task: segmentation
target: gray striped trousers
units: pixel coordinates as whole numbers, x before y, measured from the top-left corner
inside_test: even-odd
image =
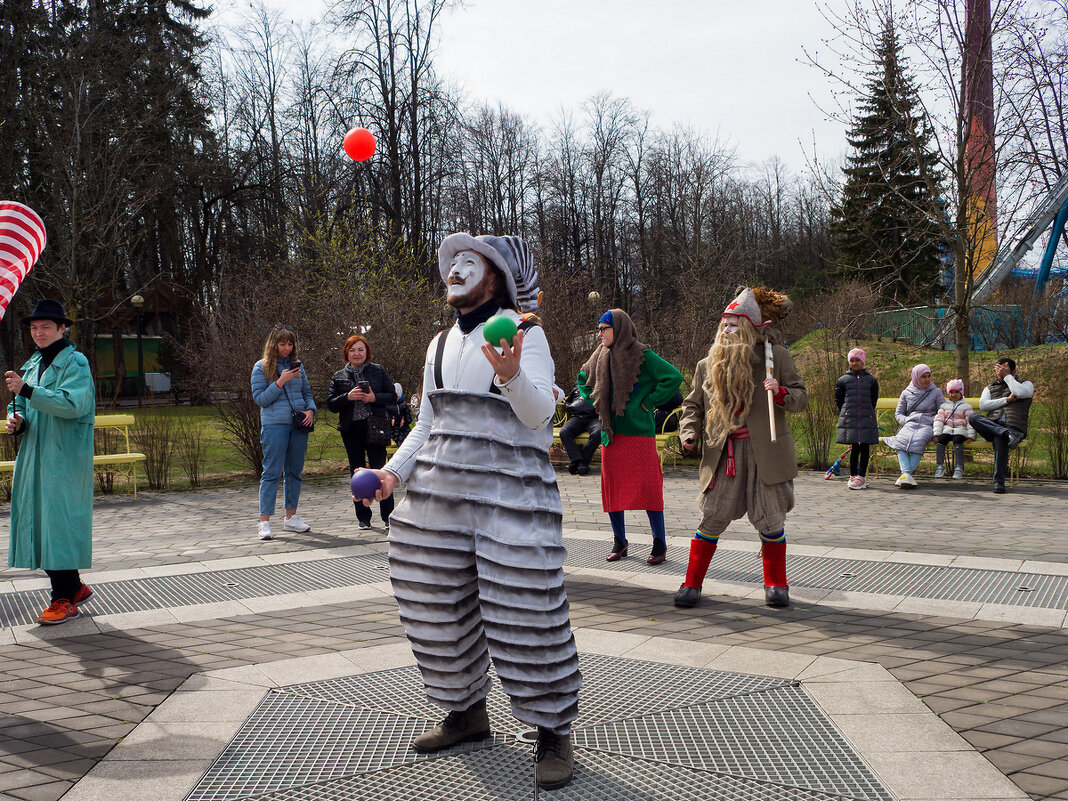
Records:
[[[486,434],[485,405],[481,414],[467,417],[480,432],[433,432],[421,451],[404,499],[390,518],[389,553],[391,580],[401,619],[418,663],[429,699],[448,710],[464,710],[486,696],[490,689],[489,664],[490,656],[515,717],[528,726],[541,726],[563,733],[576,717],[581,680],[562,572],[564,558],[559,497],[554,475],[545,452]],[[480,456],[470,460],[472,447]]]

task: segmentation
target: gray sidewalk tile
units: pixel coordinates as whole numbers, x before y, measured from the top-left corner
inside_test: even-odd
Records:
[[[578,642],[584,652],[655,654],[654,636],[672,635],[672,658],[687,665],[701,661],[745,670],[769,653],[790,661],[783,674],[803,675],[816,693],[827,675],[855,687],[901,681],[909,692],[899,698],[868,698],[853,691],[830,694],[826,701],[841,710],[863,698],[851,719],[857,739],[870,736],[868,703],[903,706],[890,717],[940,713],[954,731],[951,737],[991,755],[1034,798],[1054,798],[1068,792],[1068,735],[1058,716],[1068,700],[1068,647],[1062,610],[1034,609],[1028,626],[1017,619],[972,621],[973,607],[905,598],[889,599],[829,599],[831,591],[791,587],[795,608],[775,613],[762,606],[762,589],[756,584],[723,584],[732,595],[718,595],[710,582],[700,608],[684,612],[671,607],[696,519],[694,470],[688,468],[665,475],[666,516],[671,547],[680,550],[661,574],[639,565],[626,577],[604,567],[568,569],[566,580]],[[289,671],[284,662],[319,652],[324,672],[344,669],[323,646],[341,651],[347,671],[376,670],[392,660],[412,661],[385,581],[377,599],[350,589],[343,604],[328,593],[301,600],[317,605],[293,608],[265,596],[215,608],[209,616],[179,622],[172,610],[104,616],[79,619],[49,632],[0,632],[0,737],[6,738],[7,757],[0,757],[0,776],[26,779],[18,786],[48,795],[95,761],[189,678],[224,665],[246,701]],[[911,495],[881,488],[852,497],[837,483],[804,473],[796,481],[798,504],[787,523],[791,555],[813,557],[835,553],[901,565],[996,564],[1023,572],[1068,575],[1068,541],[1063,535],[1068,485],[1026,481],[1011,497],[1015,516],[1029,520],[1026,533],[988,525],[997,506],[986,481],[935,484]],[[95,510],[94,568],[87,581],[106,580],[328,558],[370,548],[384,551],[382,531],[356,531],[349,501],[332,481],[308,481],[300,513],[314,525],[311,535],[285,535],[266,545],[254,539],[255,487],[247,487],[103,500]],[[610,538],[595,475],[582,480],[559,474],[567,533],[607,547]],[[64,798],[137,798],[119,789],[138,775],[99,764]],[[143,763],[161,792],[197,780],[181,755]],[[721,553],[757,553],[757,539],[744,520],[731,525],[721,541]],[[38,573],[0,570],[0,591],[48,586]],[[194,723],[151,721],[161,738],[198,737]],[[882,525],[852,528],[842,511],[854,506]],[[1020,798],[1018,791],[996,795],[1012,785],[991,782],[989,799]],[[949,760],[942,782],[973,764]],[[640,554],[647,530],[628,519]],[[869,666],[834,670],[840,658],[864,660]],[[917,789],[913,800],[956,797]],[[44,742],[58,743],[63,754],[52,761]],[[47,718],[34,724],[21,714],[38,710]],[[893,521],[925,519],[922,530]],[[980,685],[979,698],[957,696]],[[903,766],[888,753],[887,771]],[[219,731],[204,734],[203,752]],[[266,673],[248,664],[277,665]],[[990,772],[1003,774],[973,753]],[[951,530],[954,537],[929,536]],[[385,642],[387,650],[365,646]],[[948,756],[969,756],[951,748]],[[45,730],[20,729],[30,723]]]

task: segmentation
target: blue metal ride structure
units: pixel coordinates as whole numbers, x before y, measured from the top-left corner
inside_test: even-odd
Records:
[[[1040,299],[1051,277],[1063,278],[1068,277],[1068,267],[1053,269],[1053,263],[1059,241],[1064,234],[1066,222],[1068,222],[1068,199],[1061,206],[1051,228],[1048,242],[1041,261],[1037,269],[1026,267],[1014,267],[1011,273],[1014,277],[1029,278],[1034,278],[1035,284],[1034,296],[1036,300]],[[1058,297],[1068,294],[1068,286],[1058,293]]]
[[[1008,275],[1035,280],[1035,298],[1040,298],[1052,276],[1068,277],[1068,268],[1053,270],[1052,266],[1058,243],[1063,235],[1068,216],[1068,174],[1061,176],[1058,182],[1021,225],[1015,236],[1008,240],[1012,247],[998,249],[997,255],[975,282],[972,298],[972,306],[980,306]],[[1046,230],[1050,231],[1049,241],[1038,269],[1018,266],[1021,260]],[[949,310],[922,344],[930,346],[945,342],[952,327],[953,314]],[[1068,290],[1063,290],[1059,295],[1065,295]]]

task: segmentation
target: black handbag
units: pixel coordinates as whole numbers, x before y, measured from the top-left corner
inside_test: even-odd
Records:
[[[377,445],[388,445],[391,440],[391,429],[390,422],[384,417],[372,413],[367,419],[367,430],[366,439],[367,443]]]
[[[313,432],[315,424],[314,419],[311,425],[305,425],[305,412],[293,411],[292,416],[293,427],[298,430],[307,433]]]
[[[283,388],[283,392],[285,392],[286,398],[291,408],[291,417],[293,426],[296,430],[308,433],[314,431],[315,422],[314,417],[311,425],[305,425],[305,412],[295,410],[287,392]]]

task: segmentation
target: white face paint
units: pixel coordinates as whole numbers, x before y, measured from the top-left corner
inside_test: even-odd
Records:
[[[723,328],[724,332],[730,334],[739,331],[738,315],[724,314],[723,317]]]
[[[456,253],[450,263],[450,269],[446,278],[448,298],[459,298],[474,290],[482,281],[486,273],[486,262],[480,254],[469,250],[463,250]]]

